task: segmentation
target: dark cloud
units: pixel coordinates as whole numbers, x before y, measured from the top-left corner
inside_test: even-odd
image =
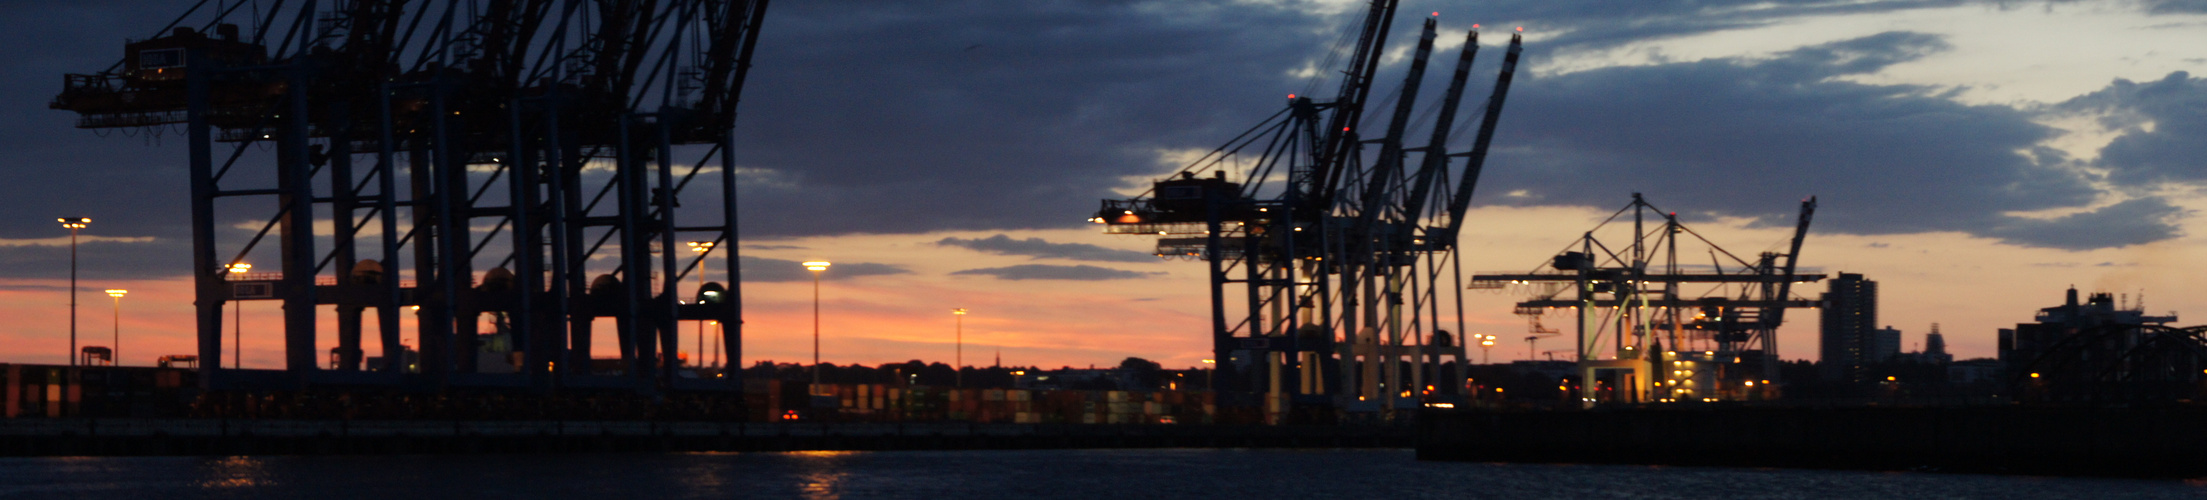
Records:
[[[161,239],[153,241],[93,241],[81,243],[78,248],[77,265],[80,280],[118,280],[186,276],[190,275],[189,240]],[[12,278],[67,279],[71,265],[70,249],[65,241],[59,245],[14,245],[0,246],[0,267]]]
[[[1996,237],[2013,244],[2071,250],[2083,250],[2134,245],[2170,239],[2179,236],[2172,222],[2189,212],[2158,198],[2148,197],[2129,200],[2098,209],[2048,220],[2012,218],[2000,225],[1985,231],[1985,235]]]
[[[1533,31],[1562,34],[1544,42],[1536,51],[1595,48],[1662,38],[1768,25],[1785,20],[1811,16],[1871,13],[1987,2],[1968,0],[1882,0],[1860,1],[1836,0],[1664,0],[1621,2],[1601,0],[1507,0],[1480,3],[1475,11],[1465,13],[1496,26],[1524,25]],[[1458,4],[1418,5],[1441,10],[1446,18]]]
[[[813,279],[812,273],[798,261],[742,256],[740,260],[743,282],[783,282],[806,281]],[[820,279],[830,281],[852,279],[868,276],[908,274],[912,272],[902,267],[889,264],[859,262],[855,263],[834,262],[827,271],[822,272]]]
[[[777,4],[765,29],[744,104],[738,161],[788,176],[788,185],[746,185],[746,231],[761,235],[922,232],[945,229],[1007,229],[1065,227],[1077,223],[1126,176],[1158,174],[1157,149],[1207,147],[1277,107],[1304,82],[1287,74],[1323,48],[1337,20],[1311,16],[1298,5],[1197,2],[970,1],[873,1]]]
[[[97,72],[121,59],[125,38],[146,38],[189,5],[103,0],[75,2],[8,2],[0,8],[0,19],[11,20],[0,32],[0,44],[20,49],[0,51],[0,90],[0,109],[6,109],[6,120],[0,120],[0,166],[0,195],[11,217],[0,218],[0,238],[47,238],[68,233],[52,223],[54,217],[91,217],[97,222],[86,233],[116,236],[163,236],[189,239],[184,146],[178,134],[152,135],[145,131],[99,133],[75,128],[75,114],[47,109],[47,102],[60,92],[64,74]],[[6,267],[5,275],[44,271],[23,267]]]
[[[1283,95],[1310,88],[1294,71],[1318,60],[1358,11],[1323,14],[1309,2],[1123,0],[778,2],[768,15],[744,101],[735,158],[749,169],[742,188],[745,238],[1073,227],[1126,178],[1160,174],[1159,150],[1208,149],[1281,107]],[[2007,227],[1997,212],[2081,205],[2093,196],[2050,155],[2037,162],[2014,156],[2049,133],[2009,107],[1957,105],[1918,87],[1852,84],[1829,78],[1868,72],[1941,47],[1935,37],[1889,34],[1783,54],[1770,61],[1723,60],[1598,70],[1552,77],[1523,74],[1500,131],[1487,194],[1523,188],[1540,204],[1615,204],[1637,189],[1662,202],[1748,216],[1781,216],[1800,195],[1824,195],[1818,228],[1870,234]],[[17,217],[0,218],[0,239],[47,238],[63,233],[47,217],[88,216],[100,221],[87,234],[157,237],[162,244],[126,258],[140,277],[183,275],[187,229],[184,146],[176,135],[99,134],[73,128],[74,115],[44,108],[66,73],[97,72],[118,60],[124,39],[148,37],[185,7],[118,0],[0,3],[0,42],[26,50],[2,51],[0,157],[0,197]],[[1399,49],[1415,38],[1415,13],[1442,10],[1445,29],[1459,33],[1472,21],[1561,33],[1530,48],[1530,57],[1824,15],[1955,5],[1957,1],[1511,0],[1465,6],[1437,0],[1407,2],[1393,35]],[[50,276],[56,254],[53,246],[0,249],[0,275]],[[272,185],[258,169],[242,168],[223,181],[226,190]],[[899,267],[838,266],[829,277],[905,272]],[[802,269],[759,268],[755,279],[803,279]],[[685,194],[694,209],[716,203],[717,192]],[[2137,145],[2141,157],[2164,158],[2170,146]],[[219,221],[221,228],[274,213],[271,209]],[[2191,3],[2163,1],[2156,11],[2181,10]],[[1499,57],[1482,57],[1483,81]]]
[[[2033,123],[2034,114],[2008,106],[1960,104],[1926,86],[1857,84],[1838,77],[1868,73],[1945,48],[1939,37],[1917,33],[1893,32],[1779,53],[1768,59],[1719,59],[1635,67],[1614,67],[1532,79],[1513,95],[1483,193],[1527,190],[1529,198],[1486,196],[1484,202],[1512,204],[1521,199],[1539,200],[1538,204],[1621,205],[1631,192],[1641,192],[1666,209],[1760,218],[1764,223],[1789,225],[1798,200],[1816,194],[1822,203],[1813,227],[1819,231],[1862,234],[1958,231],[2029,245],[2075,248],[2093,239],[2059,239],[2048,234],[2056,228],[2004,215],[2009,212],[2084,206],[2100,195],[2066,158],[2043,148],[2022,156],[2056,131]],[[2168,218],[2154,218],[2101,236],[2102,246],[2134,244],[2175,234]]]
[[[2186,72],[2177,71],[2160,80],[2141,83],[2118,79],[2104,89],[2069,100],[2053,107],[2058,112],[2094,114],[2100,116],[2103,125],[2123,133],[2101,149],[2096,164],[2108,171],[2110,180],[2126,186],[2142,186],[2166,181],[2195,182],[2207,180],[2207,130],[2207,79],[2193,78]]]
[[[1039,238],[1013,239],[1002,233],[986,238],[963,238],[947,237],[937,241],[936,245],[961,247],[992,254],[1030,256],[1038,259],[1043,258],[1108,262],[1157,262],[1159,258],[1150,254],[1126,250],[1112,249],[1091,244],[1071,243],[1051,243]]]
[[[2146,0],[2146,4],[2150,6],[2148,11],[2155,14],[2192,14],[2207,13],[2207,0]]]
[[[1074,224],[1126,178],[1161,174],[1158,150],[1209,149],[1282,106],[1283,95],[1311,90],[1311,80],[1293,76],[1294,71],[1325,59],[1326,51],[1362,9],[1325,14],[1316,2],[1148,1],[1053,0],[1009,3],[978,0],[925,2],[871,1],[777,4],[765,29],[744,105],[738,160],[762,173],[743,191],[747,233],[766,236],[855,233],[913,233],[942,230],[1061,228]],[[1643,2],[1521,0],[1481,5],[1474,11],[1448,1],[1407,1],[1391,35],[1403,49],[1416,38],[1415,13],[1441,10],[1453,37],[1474,22],[1519,22],[1563,36],[1534,47],[1533,57],[1564,47],[1588,48],[1755,25],[1793,17],[1949,5],[1949,1],[1848,1],[1674,0]]]
[[[1092,281],[1141,278],[1160,273],[1145,273],[1085,265],[1065,266],[1034,264],[962,270],[951,273],[953,275],[969,275],[992,276],[1001,280],[1059,280]]]

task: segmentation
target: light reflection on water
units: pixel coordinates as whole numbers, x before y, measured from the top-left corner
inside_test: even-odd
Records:
[[[0,498],[407,498],[430,497],[527,498],[1218,498],[1384,497],[1407,498],[2190,498],[2207,497],[2207,484],[2199,481],[2065,478],[1915,473],[1719,468],[1417,462],[1407,450],[1096,450],[389,456],[26,458],[0,459]]]
[[[209,460],[201,466],[204,470],[199,486],[202,490],[216,490],[234,488],[252,488],[271,484],[261,460],[254,457],[244,456],[235,456]]]
[[[848,459],[857,456],[858,452],[844,451],[801,451],[788,454],[798,465],[806,470],[801,474],[803,497],[809,499],[839,499],[843,493],[841,484],[850,472],[850,468],[846,463]]]

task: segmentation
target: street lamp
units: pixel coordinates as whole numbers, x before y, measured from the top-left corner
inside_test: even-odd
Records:
[[[113,339],[110,348],[110,366],[119,366],[119,322],[120,324],[119,305],[120,300],[127,292],[127,290],[121,289],[108,289],[104,291],[113,298],[114,306],[114,326]]]
[[[967,314],[967,310],[962,307],[951,310],[956,318],[956,339],[955,344],[956,348],[954,361],[956,368],[954,382],[956,387],[962,388],[962,371],[964,366],[962,362],[962,317]]]
[[[71,366],[78,366],[77,337],[77,276],[78,264],[77,255],[78,233],[92,221],[88,218],[75,217],[73,218],[57,218],[63,227],[69,229],[71,234],[70,303],[70,345],[68,355]]]
[[[234,306],[233,335],[233,369],[242,369],[242,302],[233,297],[232,301]],[[228,268],[229,273],[236,275],[242,275],[250,270],[252,266],[248,263],[239,262],[231,264]],[[216,360],[215,366],[219,367],[219,360]],[[417,311],[419,306],[414,306]]]
[[[698,325],[698,344],[697,353],[699,354],[696,366],[700,367],[704,366],[705,348],[704,350],[706,321],[700,321]],[[687,245],[691,250],[702,254],[710,251],[716,243],[712,241],[688,241]],[[700,290],[704,288],[706,281],[706,270],[707,260],[701,255],[698,261],[697,271]]]
[[[822,272],[829,268],[830,263],[826,261],[810,261],[802,263],[813,275],[814,280],[813,351],[813,389],[817,395],[820,378],[819,340],[820,336],[820,279]]]
[[[1492,335],[1482,335],[1481,345],[1483,352],[1484,360],[1482,364],[1491,364],[1491,349],[1496,343],[1497,337]]]

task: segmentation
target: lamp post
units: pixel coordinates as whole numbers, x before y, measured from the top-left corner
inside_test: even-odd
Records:
[[[1481,345],[1483,352],[1483,364],[1491,364],[1491,349],[1496,343],[1497,336],[1492,335],[1481,335]]]
[[[963,368],[962,357],[962,317],[967,314],[967,310],[962,307],[951,310],[956,318],[956,337],[955,344],[956,348],[954,360],[956,367],[954,382],[956,387],[962,388],[962,372]]]
[[[696,363],[698,367],[704,366],[705,348],[705,331],[706,321],[700,321],[698,325],[698,344],[697,353],[699,357]],[[710,251],[715,243],[711,241],[690,241],[686,243],[693,252],[703,254]],[[702,290],[706,282],[706,276],[705,267],[708,261],[701,255],[698,261],[697,273],[700,290]],[[703,303],[702,298],[698,302]]]
[[[127,293],[127,290],[121,289],[108,289],[104,291],[113,298],[114,306],[114,326],[113,339],[110,348],[110,366],[119,366],[119,325],[120,321],[119,308],[120,299]]]
[[[233,369],[242,369],[242,301],[232,298],[234,312],[233,327]],[[231,264],[228,268],[229,273],[236,275],[241,275],[249,271],[252,266],[248,263],[239,262]],[[219,360],[216,360],[216,366],[219,366]],[[414,306],[417,311],[419,306]]]
[[[820,336],[820,279],[822,272],[828,269],[830,263],[826,261],[809,261],[802,264],[813,274],[814,281],[813,347],[812,386],[817,395],[820,378],[819,340]]]
[[[77,366],[79,362],[77,349],[77,276],[78,272],[77,247],[79,230],[87,227],[91,220],[82,216],[72,218],[57,218],[63,227],[70,230],[70,254],[71,258],[70,279],[70,343],[68,357],[71,366]]]

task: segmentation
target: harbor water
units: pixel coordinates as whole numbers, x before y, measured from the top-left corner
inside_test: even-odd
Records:
[[[0,498],[681,498],[1438,498],[1984,498],[1988,499],[2195,498],[2207,496],[2207,481],[2118,479],[1780,469],[1421,462],[1409,450],[1292,450],[1146,449],[1094,450],[370,456],[66,457],[0,459]]]

